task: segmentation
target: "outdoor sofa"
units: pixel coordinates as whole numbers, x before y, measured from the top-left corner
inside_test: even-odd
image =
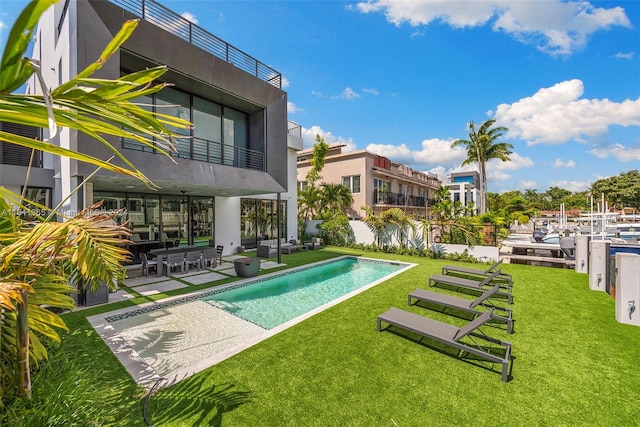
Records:
[[[257,247],[257,256],[264,258],[269,258],[277,256],[278,246],[278,239],[269,239],[267,240],[259,240]],[[291,243],[287,242],[285,238],[282,238],[279,246],[283,249],[294,245]]]

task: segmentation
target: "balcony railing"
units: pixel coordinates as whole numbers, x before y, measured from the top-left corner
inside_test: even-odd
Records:
[[[379,189],[374,190],[373,199],[375,204],[382,204],[394,206],[424,207],[426,206],[427,199],[424,197],[404,195],[405,194],[386,192]]]
[[[301,133],[302,128],[300,124],[290,121],[288,123],[288,134],[299,138],[302,138],[302,131]]]
[[[152,0],[110,0],[115,4],[135,15],[177,36],[248,73],[278,88],[282,89],[282,75],[275,70],[186,19],[162,5]]]
[[[264,157],[264,153],[254,150],[234,146],[198,138],[182,138],[176,143],[176,147],[177,152],[171,152],[171,156],[186,159],[195,160],[247,169],[265,171]],[[139,151],[153,153],[157,151],[134,140],[125,139],[121,142],[123,148]]]

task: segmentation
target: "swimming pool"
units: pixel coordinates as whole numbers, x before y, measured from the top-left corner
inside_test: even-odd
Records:
[[[340,303],[416,265],[414,264],[344,256],[335,259],[265,275],[202,291],[92,316],[88,320],[136,382],[142,385],[161,379],[161,386],[169,385],[220,362],[316,314]]]
[[[261,281],[213,295],[204,299],[210,304],[267,329],[271,329],[340,297],[405,268],[406,264],[393,263],[352,258],[346,258]]]

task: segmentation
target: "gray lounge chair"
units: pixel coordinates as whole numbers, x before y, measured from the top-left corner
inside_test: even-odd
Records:
[[[469,279],[448,275],[432,275],[429,279],[428,286],[431,287],[437,283],[481,291],[482,292],[486,291],[485,287],[496,285],[492,281],[501,274],[501,270],[495,270],[492,274],[481,281]],[[513,304],[513,300],[511,290],[511,285],[507,283],[497,283],[501,289],[495,294],[507,298],[509,304]]]
[[[477,310],[475,307],[482,306],[503,312],[504,316],[494,314],[493,318],[507,324],[507,333],[511,334],[513,329],[512,310],[508,308],[497,306],[492,303],[490,298],[496,294],[500,289],[498,283],[482,294],[474,300],[465,299],[446,294],[433,292],[422,289],[417,289],[408,295],[408,305],[412,305],[412,300],[422,301],[439,305],[447,308],[451,308],[471,313],[477,316],[482,315],[485,311]]]
[[[489,267],[485,270],[475,269],[466,267],[451,265],[446,265],[442,267],[442,274],[445,275],[450,274],[454,275],[469,276],[477,276],[486,277],[492,274],[502,264],[503,260],[501,259]],[[512,276],[509,274],[501,272],[496,278],[507,282],[512,285]]]
[[[415,333],[424,337],[435,340],[488,361],[501,364],[502,382],[508,382],[509,364],[511,356],[511,343],[502,341],[485,335],[479,328],[493,317],[493,309],[484,313],[461,328],[395,308],[390,309],[377,317],[377,327],[378,333],[382,330],[381,326],[383,322]],[[502,347],[504,351],[504,357],[490,352],[493,343]],[[470,343],[460,341],[466,336],[470,337]],[[487,342],[488,346],[480,345],[480,339]]]

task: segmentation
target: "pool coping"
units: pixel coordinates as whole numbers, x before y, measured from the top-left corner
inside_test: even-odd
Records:
[[[152,386],[166,387],[225,360],[256,344],[269,338],[321,312],[398,275],[414,267],[419,264],[396,260],[389,260],[346,255],[271,273],[189,293],[166,298],[87,317],[88,321],[126,370],[139,385],[148,388]],[[216,354],[197,364],[177,370],[171,378],[163,378],[150,366],[140,356],[120,335],[111,324],[111,322],[177,305],[183,304],[232,289],[242,287],[275,277],[291,274],[299,271],[348,258],[355,258],[361,260],[384,263],[395,263],[405,266],[397,271],[320,306],[271,329],[267,329],[242,343]],[[243,319],[246,323],[252,323]]]

